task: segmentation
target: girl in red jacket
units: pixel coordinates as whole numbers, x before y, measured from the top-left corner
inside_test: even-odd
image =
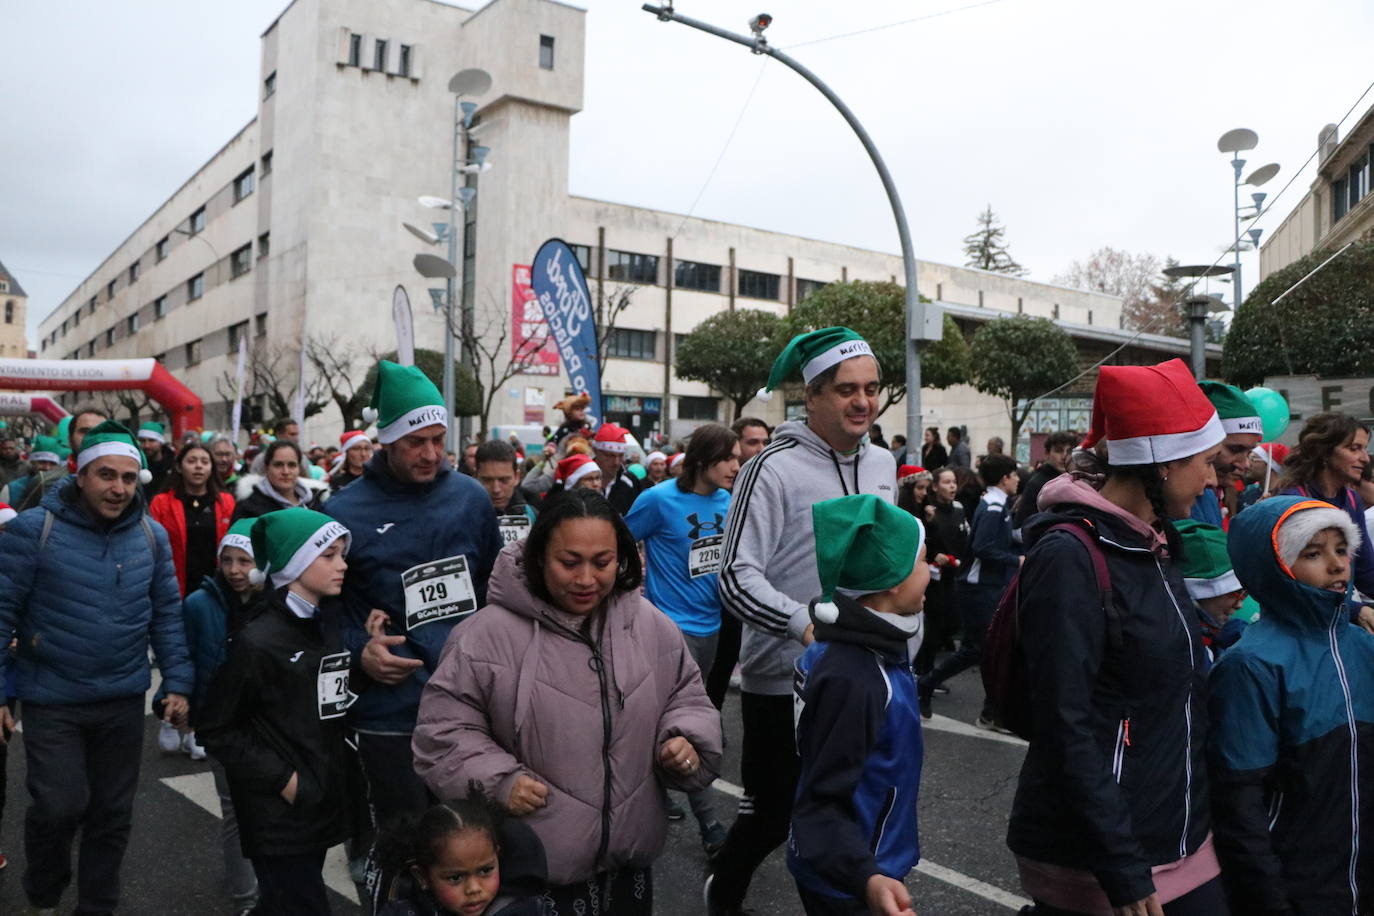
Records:
[[[212,456],[205,444],[196,440],[183,447],[177,456],[170,487],[153,498],[148,513],[167,530],[177,577],[183,597],[215,572],[217,546],[228,530],[235,505],[234,497],[221,491],[215,474]]]

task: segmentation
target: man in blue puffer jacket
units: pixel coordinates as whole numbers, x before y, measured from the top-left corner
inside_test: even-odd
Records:
[[[349,722],[357,732],[359,755],[368,784],[374,817],[380,827],[401,815],[422,813],[430,804],[425,786],[414,773],[411,744],[422,688],[437,665],[451,628],[484,604],[487,580],[502,545],[495,512],[483,486],[444,462],[444,443],[449,418],[437,388],[416,367],[405,367],[382,360],[369,416],[375,413],[381,449],[365,466],[363,476],[332,497],[324,509],[353,534],[343,596],[345,606],[344,639],[365,685],[349,712]]]
[[[77,913],[113,913],[118,904],[120,867],[130,832],[144,730],[144,695],[151,683],[147,649],[151,642],[167,691],[166,716],[183,723],[193,679],[181,615],[180,595],[166,530],[147,517],[138,484],[147,467],[130,431],[108,420],[86,435],[77,458],[77,473],[52,487],[40,507],[21,513],[0,535],[0,633],[17,635],[17,656],[0,655],[0,686],[13,664],[22,707],[30,805],[26,819],[24,889],[33,908],[56,908],[71,877],[71,844],[81,828]],[[11,725],[9,711],[0,704],[0,726]]]

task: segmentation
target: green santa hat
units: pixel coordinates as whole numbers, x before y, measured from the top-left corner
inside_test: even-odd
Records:
[[[1235,386],[1216,381],[1206,380],[1197,383],[1216,410],[1224,431],[1227,435],[1239,433],[1262,435],[1262,423],[1258,410],[1242,390]]]
[[[818,502],[812,505],[812,514],[818,575],[821,588],[821,602],[814,607],[814,619],[824,623],[836,623],[839,610],[833,602],[835,592],[840,589],[859,594],[885,591],[898,585],[910,575],[923,542],[923,527],[911,514],[874,495],[858,494]]]
[[[135,459],[140,465],[139,480],[145,485],[151,482],[152,476],[148,468],[143,451],[136,442],[133,434],[124,425],[112,420],[105,420],[85,436],[77,456],[77,468],[78,474],[91,462],[99,458],[109,456],[121,456]]]
[[[849,358],[874,355],[870,346],[858,333],[846,327],[834,326],[794,336],[774,362],[766,386],[755,395],[761,400],[771,400],[772,392],[800,370],[803,382],[808,384],[816,377],[828,369]]]
[[[448,413],[441,394],[434,384],[416,366],[403,366],[387,360],[380,360],[378,366],[377,377],[370,407],[363,410],[363,417],[366,423],[378,423],[378,440],[384,444],[392,443],[419,429],[435,425],[448,426]]]
[[[245,518],[233,523],[218,545],[216,556],[222,555],[226,548],[231,547],[242,549],[252,560],[254,553],[251,538],[252,527],[258,518]]]
[[[1218,527],[1188,519],[1173,522],[1182,539],[1183,555],[1181,570],[1190,596],[1196,601],[1232,593],[1243,588],[1236,575],[1227,548],[1227,534]]]
[[[280,588],[298,579],[308,566],[337,540],[343,538],[345,555],[351,542],[351,534],[345,526],[328,516],[313,510],[296,507],[271,512],[256,519],[251,528],[251,551],[257,567],[250,573],[250,582],[261,585],[270,574],[274,588]]]
[[[61,464],[70,450],[63,445],[56,436],[35,436],[29,456],[30,461],[46,461],[55,464]]]
[[[141,440],[146,439],[155,441],[165,444],[166,438],[165,427],[161,423],[150,421],[141,424],[138,430],[137,438]]]

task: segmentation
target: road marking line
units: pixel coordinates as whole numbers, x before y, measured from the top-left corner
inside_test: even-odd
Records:
[[[1015,736],[981,729],[973,725],[941,715],[934,715],[931,719],[922,719],[922,728],[1010,744],[1015,746],[1028,747],[1028,742]]]
[[[1031,900],[1023,898],[994,886],[927,860],[923,860],[916,866],[916,870],[927,876],[956,887],[1013,910],[1017,910],[1031,904]]]
[[[212,772],[206,771],[181,776],[161,778],[160,782],[182,795],[201,808],[218,818],[222,817],[219,800]],[[343,846],[339,845],[329,850],[326,856],[323,872],[324,881],[327,886],[356,905],[360,902],[354,885],[349,875],[347,857]]]
[[[930,877],[1011,909],[1019,909],[1030,904],[1030,900],[1022,898],[995,886],[924,859],[916,866],[916,870]],[[738,799],[743,797],[744,793],[741,787],[718,777],[711,785],[716,790]],[[980,730],[976,730],[980,735],[985,734]]]

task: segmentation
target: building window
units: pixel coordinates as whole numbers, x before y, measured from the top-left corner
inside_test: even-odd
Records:
[[[106,286],[107,299],[113,299],[116,291],[116,280],[112,279]]]
[[[591,276],[591,250],[590,246],[573,244],[569,246],[571,250],[574,254],[585,275]]]
[[[539,66],[543,69],[550,70],[554,70],[554,48],[555,40],[553,36],[545,35],[541,35],[539,47]]]
[[[156,298],[154,302],[154,316],[155,320],[163,319],[167,312],[167,298],[165,295]]]
[[[399,45],[399,57],[398,62],[397,75],[408,78],[411,74],[411,62],[412,46],[403,44]]]
[[[746,270],[739,270],[739,287],[738,294],[743,297],[774,300],[779,300],[780,275]]]
[[[936,299],[939,301],[943,301],[943,288],[942,283],[937,283],[937,291]]]
[[[7,279],[0,278],[0,292],[9,292],[9,283]]]
[[[611,331],[607,355],[610,357],[651,360],[656,358],[656,331],[650,331],[616,328]]]
[[[234,202],[238,203],[253,193],[254,187],[254,169],[251,167],[236,177],[233,183],[233,188]]]
[[[136,312],[126,318],[126,326],[127,334],[132,335],[137,333],[139,329],[139,314]]]
[[[246,320],[230,326],[228,330],[228,353],[232,355],[236,354],[242,340],[247,336],[250,323]]]
[[[190,218],[190,234],[194,235],[204,230],[206,223],[206,209],[203,205],[199,210],[194,211]]]
[[[113,326],[105,332],[105,345],[107,348],[113,346],[115,342],[116,330]]]
[[[978,307],[982,308],[985,304],[984,299],[984,292],[980,289],[977,294],[977,303]]]
[[[652,284],[657,282],[658,256],[638,254],[610,249],[607,253],[607,275],[608,279]]]
[[[700,421],[717,421],[719,417],[719,402],[716,398],[695,396],[679,396],[678,401],[678,419]]]
[[[266,336],[267,330],[267,312],[256,314],[254,321],[255,326],[254,328],[255,336],[260,337]]]
[[[12,300],[6,302],[4,313],[4,319],[6,324],[14,324],[15,307],[16,303]]]
[[[201,339],[196,339],[185,344],[185,364],[188,366],[195,366],[200,362],[201,356]]]
[[[74,328],[78,327],[81,319],[81,313],[79,309],[72,314],[72,327]]]
[[[140,272],[140,261],[135,261],[129,266],[128,273],[129,282],[132,283],[138,279]]]
[[[1092,326],[1093,322],[1093,312],[1090,308],[1087,313],[1087,323]]]
[[[276,77],[276,72],[272,71],[264,80],[264,100],[271,97],[275,93]]]
[[[252,258],[252,244],[247,244],[232,252],[230,257],[231,267],[231,278],[236,278],[250,271]]]
[[[169,237],[164,237],[155,244],[155,257],[159,263],[167,257],[169,250]]]
[[[87,343],[87,357],[90,358],[95,356],[97,343],[94,338]]]
[[[720,282],[721,270],[719,265],[706,264],[688,261],[679,261],[674,266],[674,284],[680,288],[719,293],[721,288]]]
[[[1059,320],[1060,316],[1060,307],[1058,303],[1054,303],[1052,306],[1052,318],[1055,320]]]
[[[827,285],[827,282],[798,278],[796,281],[798,303],[804,302],[808,296]]]
[[[1018,314],[1024,313],[1024,305],[1022,297],[1018,297],[1017,302],[1017,310]]]
[[[373,69],[379,71],[384,71],[385,67],[387,52],[387,41],[380,39],[376,39],[374,47],[374,64]]]
[[[262,178],[265,178],[271,174],[273,161],[273,151],[269,150],[262,155],[260,169]]]
[[[193,301],[199,299],[204,293],[204,275],[202,273],[194,276],[187,281],[187,297],[188,301]]]
[[[258,248],[258,253],[257,255],[259,259],[267,257],[270,251],[270,232],[266,232],[259,235],[257,242]]]
[[[88,303],[88,315],[94,315],[97,307],[97,299],[93,296]]]
[[[361,66],[362,41],[362,35],[355,33],[350,33],[349,38],[348,65],[353,66]]]
[[[64,337],[68,333],[68,320],[63,320],[61,327],[61,332]]]

